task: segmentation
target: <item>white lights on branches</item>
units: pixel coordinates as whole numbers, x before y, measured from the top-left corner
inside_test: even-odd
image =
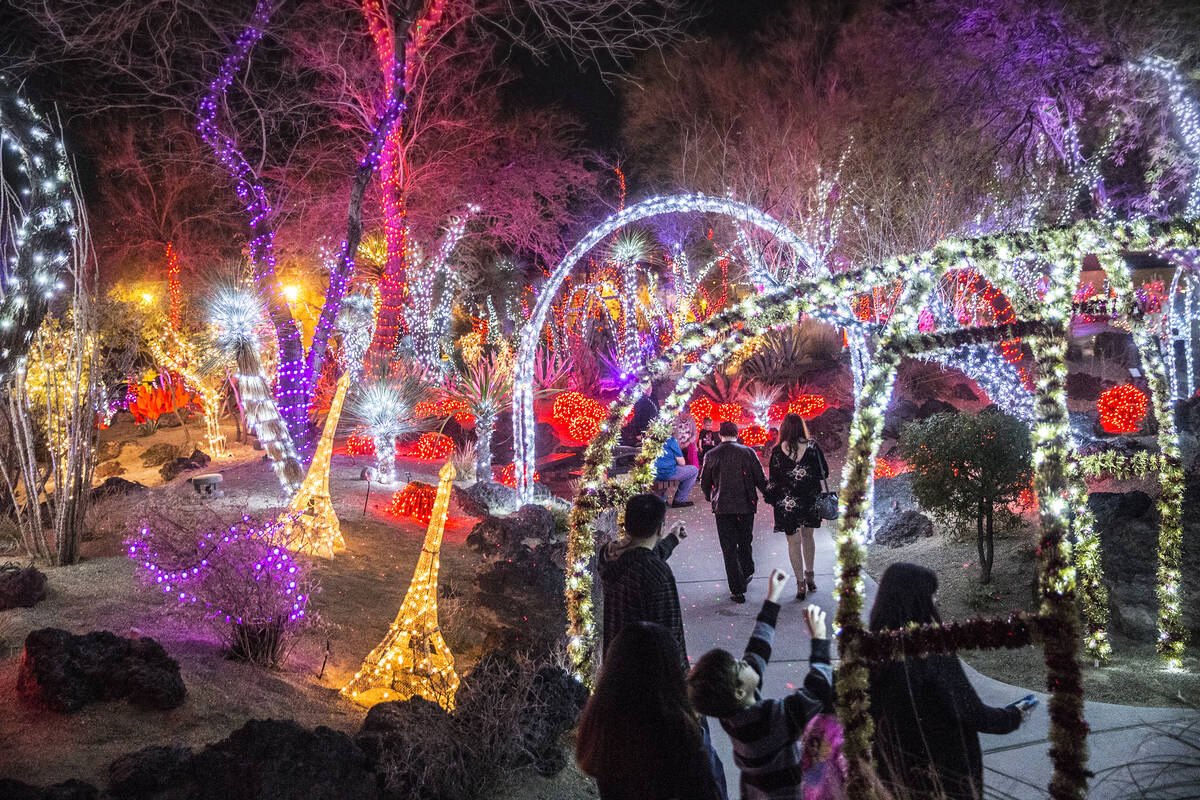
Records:
[[[19,191],[22,200],[16,205],[14,218],[0,220],[0,237],[15,242],[15,253],[0,272],[0,381],[7,381],[27,352],[35,332],[45,316],[49,302],[62,286],[57,275],[67,263],[75,238],[75,210],[71,201],[72,179],[63,143],[51,134],[51,125],[37,113],[29,103],[14,93],[7,80],[0,76],[0,143],[0,173],[6,170],[6,153],[15,157],[15,168],[23,184]]]

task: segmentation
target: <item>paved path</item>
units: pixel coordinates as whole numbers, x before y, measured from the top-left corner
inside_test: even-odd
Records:
[[[1084,714],[1090,726],[1090,767],[1096,774],[1089,797],[1101,800],[1142,797],[1167,798],[1200,797],[1200,753],[1190,751],[1162,734],[1189,725],[1200,731],[1200,714],[1188,710],[1132,707],[1086,701]],[[670,558],[680,591],[689,654],[693,660],[711,647],[721,646],[740,656],[766,593],[766,579],[774,566],[790,571],[785,540],[771,532],[770,507],[760,507],[755,532],[756,573],[743,606],[731,603],[713,517],[702,502],[694,508],[670,511],[667,520],[684,519],[690,534]],[[1042,704],[1019,731],[1005,736],[983,735],[986,798],[1044,798],[1052,769],[1047,751],[1048,717],[1045,710],[1046,694],[1038,692]],[[809,645],[801,614],[802,605],[815,601],[833,618],[833,545],[828,528],[817,533],[817,590],[804,604],[785,600],[780,614],[772,660],[766,675],[764,692],[779,697],[796,687],[808,669]],[[965,668],[984,702],[1000,706],[1029,693],[1029,689],[1010,686]],[[737,772],[728,738],[718,724],[713,731],[714,743],[725,765],[733,798],[737,798]],[[1157,767],[1155,762],[1180,753],[1190,760],[1191,769]],[[874,598],[876,583],[868,577],[866,583],[868,611]],[[1115,766],[1137,760],[1141,764],[1133,774]],[[1154,790],[1138,791],[1138,786],[1155,785]],[[789,583],[789,596],[794,597],[794,583]]]

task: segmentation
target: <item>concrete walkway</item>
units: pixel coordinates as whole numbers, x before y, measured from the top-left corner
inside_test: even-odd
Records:
[[[1193,732],[1200,732],[1200,715],[1188,710],[1130,707],[1085,701],[1085,717],[1089,724],[1090,767],[1095,774],[1089,798],[1200,798],[1200,754],[1163,735],[1191,724]],[[701,501],[693,508],[669,511],[668,520],[683,519],[689,532],[670,560],[679,587],[689,654],[693,660],[716,645],[740,656],[766,594],[766,578],[775,566],[791,572],[784,539],[772,533],[770,507],[760,506],[755,528],[755,574],[744,605],[731,603],[713,517],[696,489],[693,498]],[[983,735],[986,798],[1045,798],[1052,769],[1047,750],[1048,720],[1045,693],[1035,692],[1042,702],[1025,725],[1007,736]],[[783,696],[801,682],[808,668],[809,644],[802,617],[802,606],[814,601],[833,618],[833,544],[828,526],[817,533],[817,590],[804,604],[785,599],[777,628],[773,657],[766,674],[764,693],[769,696]],[[967,672],[985,704],[1004,705],[1031,691],[990,679],[967,667]],[[728,738],[717,724],[713,729],[714,743],[725,766],[732,798],[737,798],[737,772]],[[1190,761],[1191,768],[1159,764],[1178,755]],[[873,602],[877,584],[867,577],[867,611]],[[794,598],[795,584],[790,582],[785,597]],[[1117,766],[1138,761],[1133,771]]]

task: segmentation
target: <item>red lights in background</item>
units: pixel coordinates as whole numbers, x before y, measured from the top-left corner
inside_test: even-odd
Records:
[[[590,442],[599,432],[599,422],[593,419],[580,416],[571,419],[567,424],[567,429],[570,436],[575,439],[587,442]]]
[[[428,524],[431,518],[437,492],[437,487],[413,480],[400,490],[394,493],[388,511],[392,515],[402,517],[410,517],[424,524]]]
[[[516,488],[516,464],[510,463],[501,469],[497,478],[500,483],[511,488]],[[533,476],[533,482],[540,481],[540,474],[535,470]]]
[[[744,444],[751,447],[758,447],[766,443],[770,438],[770,434],[769,430],[757,424],[753,424],[745,428],[740,431],[740,436]]]
[[[1101,424],[1107,433],[1134,433],[1138,431],[1141,421],[1145,418],[1148,407],[1147,395],[1137,387],[1127,384],[1109,389],[1102,394],[1097,403]]]
[[[810,419],[820,416],[828,408],[826,399],[819,395],[800,395],[785,403],[775,403],[768,409],[768,419],[771,424],[779,424],[786,413],[795,413],[806,419]]]
[[[692,401],[688,406],[688,411],[695,419],[698,427],[702,423],[705,418],[712,419],[713,415],[714,406],[711,400],[707,397],[702,396]]]
[[[352,456],[374,456],[376,452],[373,437],[361,429],[352,433],[348,438],[346,446],[347,453]]]
[[[448,436],[435,432],[428,432],[421,435],[412,452],[418,458],[424,460],[443,460],[451,455],[454,450],[454,441]]]

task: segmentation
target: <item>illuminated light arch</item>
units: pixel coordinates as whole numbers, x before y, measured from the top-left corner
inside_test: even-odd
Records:
[[[13,91],[7,80],[0,76],[0,158],[9,153],[17,158],[16,169],[27,185],[20,191],[15,220],[10,220],[17,251],[0,268],[0,383],[10,380],[23,362],[35,333],[47,314],[49,302],[63,286],[59,276],[75,246],[77,212],[72,199],[73,179],[64,146],[47,119],[38,113],[31,104]]]
[[[1133,284],[1121,254],[1131,251],[1168,252],[1200,243],[1200,228],[1192,221],[1153,227],[1141,222],[1108,229],[1091,220],[1065,229],[946,243],[919,257],[904,256],[864,272],[804,280],[748,299],[704,324],[691,325],[676,344],[646,366],[645,374],[615,402],[586,454],[581,487],[571,513],[566,594],[571,655],[583,680],[591,681],[597,638],[591,597],[596,518],[651,482],[653,460],[669,432],[669,420],[680,410],[697,381],[734,351],[742,339],[803,312],[818,316],[846,292],[906,276],[893,317],[875,334],[875,355],[860,391],[848,444],[837,536],[838,560],[839,714],[846,731],[846,753],[850,760],[852,796],[873,797],[869,782],[871,722],[867,707],[868,659],[886,660],[898,654],[896,644],[911,634],[873,636],[862,629],[863,586],[861,578],[872,472],[881,439],[884,413],[902,356],[992,344],[1023,337],[1040,367],[1035,384],[1036,421],[1031,432],[1042,538],[1039,567],[1042,604],[1038,614],[952,626],[929,626],[937,651],[952,651],[950,630],[977,647],[1024,645],[1035,637],[1042,642],[1051,686],[1052,795],[1081,799],[1086,791],[1086,736],[1076,650],[1080,633],[1075,597],[1078,589],[1088,621],[1088,647],[1101,657],[1108,642],[1091,614],[1106,613],[1098,569],[1099,543],[1086,510],[1085,473],[1158,471],[1160,482],[1159,649],[1170,666],[1177,666],[1186,638],[1179,611],[1182,477],[1165,370],[1154,339],[1134,313]],[[1085,254],[1096,254],[1107,271],[1120,304],[1118,314],[1132,330],[1143,360],[1159,425],[1159,456],[1123,459],[1112,454],[1071,459],[1065,388],[1066,356],[1074,286]],[[962,329],[915,335],[917,317],[940,275],[961,268],[979,269],[1013,298],[1016,315],[1011,325]],[[653,381],[667,374],[677,357],[704,348],[703,356],[685,371],[648,432],[628,485],[604,479],[624,414]],[[1034,255],[1051,269],[1044,296],[1028,296],[1002,266]]]
[[[517,357],[513,397],[514,455],[518,493],[524,502],[532,501],[533,487],[531,478],[535,457],[533,443],[534,424],[533,391],[534,362],[539,341],[554,299],[566,277],[585,254],[602,242],[608,235],[631,223],[656,216],[675,213],[717,213],[743,223],[753,225],[787,245],[796,257],[809,268],[828,272],[816,251],[781,222],[748,204],[730,199],[697,194],[651,198],[619,211],[594,228],[570,250],[549,276],[523,330]]]

